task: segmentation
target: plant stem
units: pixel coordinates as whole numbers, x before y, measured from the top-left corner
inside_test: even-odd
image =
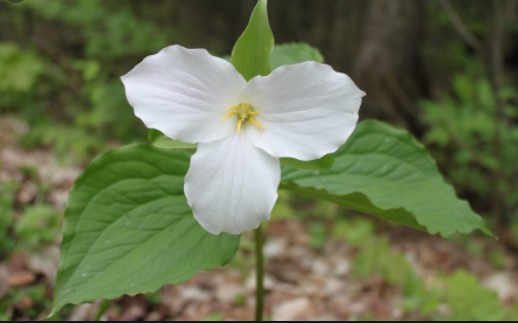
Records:
[[[100,321],[103,315],[106,311],[108,308],[110,304],[110,300],[105,300],[107,299],[103,300],[99,307],[98,311],[95,316],[94,321]]]
[[[256,302],[255,321],[262,321],[263,314],[264,298],[264,287],[263,283],[264,279],[264,268],[263,245],[264,239],[262,234],[261,225],[254,231],[255,235],[255,244],[256,266]]]

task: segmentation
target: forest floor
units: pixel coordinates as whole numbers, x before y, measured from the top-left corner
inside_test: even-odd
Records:
[[[513,318],[518,311],[518,256],[512,254],[496,240],[478,234],[445,239],[378,221],[367,216],[351,214],[339,209],[340,221],[327,218],[321,219],[315,214],[302,220],[273,215],[265,228],[267,238],[264,249],[266,260],[266,319],[275,320],[423,319],[454,318],[460,319]],[[25,124],[13,119],[3,118],[0,122],[0,188],[5,200],[6,185],[13,186],[10,202],[4,202],[3,217],[9,217],[7,232],[0,247],[0,320],[44,319],[50,308],[53,285],[59,257],[60,225],[68,191],[83,167],[65,162],[45,148],[26,150],[19,143],[15,134],[27,131]],[[110,302],[101,319],[112,320],[253,320],[254,304],[254,265],[252,235],[244,234],[237,256],[225,267],[209,272],[199,273],[183,284],[166,286],[156,293],[131,297],[125,296]],[[22,234],[17,225],[35,205],[53,208],[60,220],[33,224],[37,240]],[[92,304],[65,307],[59,315],[62,320],[93,320],[103,303],[99,301]],[[55,236],[42,236],[38,229],[49,230]],[[297,204],[288,206],[297,212]]]

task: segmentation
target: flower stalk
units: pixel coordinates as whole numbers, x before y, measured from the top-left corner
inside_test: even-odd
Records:
[[[255,246],[256,268],[256,298],[255,321],[263,321],[264,301],[264,265],[263,246],[264,238],[262,232],[261,225],[254,231],[255,235]]]

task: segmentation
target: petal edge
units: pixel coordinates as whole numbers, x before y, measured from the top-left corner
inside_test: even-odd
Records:
[[[156,54],[148,56],[125,75],[121,79],[125,87],[126,96],[137,117],[141,119],[148,128],[156,129],[173,139],[190,143],[209,142],[220,139],[230,134],[233,129],[231,122],[224,122],[222,118],[226,107],[237,103],[239,92],[246,84],[245,80],[230,63],[220,58],[212,56],[204,49],[187,49],[177,45],[173,45],[163,49]]]
[[[301,160],[313,160],[335,151],[345,142],[352,132],[358,120],[358,113],[362,98],[365,95],[346,74],[335,72],[329,65],[312,62],[305,62],[297,64],[288,65],[277,68],[268,76],[259,76],[252,79],[241,94],[241,100],[247,100],[260,112],[257,118],[265,127],[264,132],[251,128],[251,140],[254,145],[262,149],[272,156],[279,158],[284,157],[289,157]]]
[[[233,234],[239,234],[244,231],[257,228],[263,221],[269,218],[277,197],[277,191],[280,180],[280,167],[279,160],[254,147],[248,140],[245,133],[237,134],[216,142],[198,145],[197,151],[191,158],[191,164],[185,179],[184,191],[189,205],[192,209],[195,217],[202,227],[212,234],[218,234],[222,232]]]

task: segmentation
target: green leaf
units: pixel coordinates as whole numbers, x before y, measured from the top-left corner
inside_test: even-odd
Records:
[[[11,92],[17,92],[24,93],[30,91],[32,87],[36,85],[39,77],[45,72],[45,62],[37,55],[31,51],[25,50],[15,43],[5,42],[0,42],[0,91],[5,95]]]
[[[270,54],[274,45],[274,40],[272,32],[269,25],[267,10],[267,0],[259,0],[250,18],[248,25],[233,47],[231,58],[231,62],[247,81],[257,75],[266,75],[271,72],[270,59]]]
[[[305,43],[291,43],[287,44],[275,45],[271,54],[270,59],[272,69],[276,68],[283,65],[294,64],[303,62],[308,61],[314,61],[319,63],[323,63],[324,59],[322,55],[318,49],[311,46]]]
[[[452,275],[443,278],[447,288],[445,295],[445,302],[448,306],[451,312],[445,319],[449,321],[497,321],[506,320],[506,312],[505,308],[498,298],[497,292],[484,288],[480,283],[477,276],[463,270],[459,270]]]
[[[187,149],[185,150],[193,149],[197,149],[195,144],[186,143],[178,141],[171,139],[163,134],[159,131],[155,129],[151,129],[148,133],[148,139],[150,143],[154,146],[158,148],[165,149]]]
[[[326,171],[305,171],[284,167],[281,187],[313,197],[320,198],[341,204],[351,209],[374,215],[381,218],[426,231],[433,234],[439,233],[445,237],[455,232],[464,233],[477,229],[490,234],[483,220],[473,212],[466,201],[458,199],[452,187],[444,181],[435,163],[422,145],[406,132],[377,121],[365,121],[360,123],[346,143],[334,155],[335,161],[331,169]]]
[[[133,295],[138,293],[153,292],[165,284],[183,282],[200,270],[209,270],[227,263],[233,256],[239,246],[239,236],[225,234],[213,235],[201,228],[194,218],[183,194],[183,180],[189,164],[189,154],[182,151],[160,150],[148,145],[133,145],[109,151],[97,158],[78,179],[71,191],[65,215],[64,234],[61,250],[61,257],[56,282],[52,315],[67,303],[77,304],[103,298],[110,299],[126,294]]]
[[[300,169],[309,170],[321,171],[322,170],[327,170],[331,168],[334,162],[334,158],[330,153],[317,160],[306,161],[302,161],[292,158],[281,158],[281,163],[283,166],[287,166]]]

